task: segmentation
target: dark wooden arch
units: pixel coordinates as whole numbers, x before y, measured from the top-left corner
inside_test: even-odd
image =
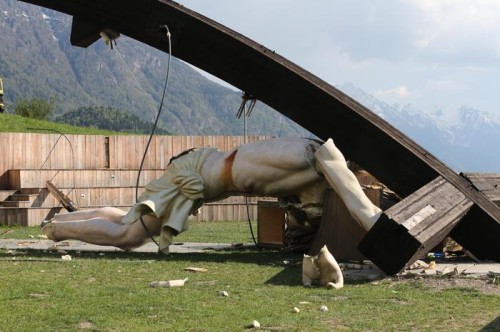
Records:
[[[99,38],[99,32],[105,29],[112,29],[158,49],[168,52],[168,43],[165,34],[160,31],[159,27],[167,23],[172,35],[172,50],[173,55],[210,73],[260,100],[323,139],[331,137],[347,158],[356,162],[401,196],[406,197],[439,176],[453,185],[475,204],[474,213],[465,216],[460,223],[468,225],[463,232],[473,232],[478,219],[492,226],[497,235],[500,227],[500,209],[466,180],[409,138],[362,105],[314,75],[260,44],[216,22],[177,3],[166,0],[19,0],[52,9],[74,16],[71,38],[72,45],[87,47]],[[480,242],[486,240],[483,236],[491,236],[491,231],[480,232],[475,241]],[[493,255],[499,260],[500,252],[498,244]],[[468,242],[469,233],[462,241]]]

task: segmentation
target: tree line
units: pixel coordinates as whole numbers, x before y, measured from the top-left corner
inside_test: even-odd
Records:
[[[115,108],[99,106],[89,106],[81,107],[58,116],[52,116],[56,102],[56,98],[46,99],[34,98],[32,99],[24,99],[17,101],[14,110],[14,114],[25,117],[41,120],[46,120],[81,127],[87,127],[112,131],[139,134],[150,134],[152,127],[152,122],[145,121],[133,114],[122,112]],[[155,134],[166,135],[171,134],[163,128],[156,128]]]

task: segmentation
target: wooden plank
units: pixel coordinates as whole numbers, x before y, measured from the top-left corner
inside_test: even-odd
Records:
[[[397,204],[385,211],[361,242],[358,247],[360,251],[386,273],[390,275],[396,274],[415,261],[422,257],[444,239],[469,210],[473,206],[473,202],[454,186],[443,178],[439,176],[434,180]]]
[[[500,174],[492,173],[461,173],[467,180],[471,182],[474,187],[481,192],[487,197],[498,205],[500,204]]]
[[[47,189],[54,195],[67,211],[72,212],[77,211],[78,209],[71,199],[61,192],[52,182],[48,181],[47,182]]]

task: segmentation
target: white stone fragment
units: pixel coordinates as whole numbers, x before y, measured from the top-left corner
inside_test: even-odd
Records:
[[[187,278],[183,279],[179,279],[175,280],[163,281],[154,282],[150,283],[150,286],[153,287],[179,287],[184,286],[185,282],[189,279]]]
[[[252,327],[256,329],[260,329],[261,325],[260,324],[257,320],[253,320],[251,324],[251,328]]]
[[[323,312],[327,312],[328,311],[328,307],[324,305],[323,304],[320,308],[320,311]]]

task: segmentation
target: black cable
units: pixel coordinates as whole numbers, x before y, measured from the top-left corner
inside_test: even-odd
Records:
[[[47,157],[42,165],[39,169],[40,170],[44,167],[50,156],[55,148],[61,137],[64,137],[68,143],[70,147],[72,156],[72,166],[73,184],[73,188],[76,202],[78,199],[76,186],[75,171],[75,158],[73,146],[71,142],[67,136],[63,133],[57,130],[50,128],[27,128],[28,130],[43,131],[49,131],[57,133],[60,135],[52,147],[47,156]],[[76,207],[78,210],[78,203],[76,203]],[[71,191],[67,193],[69,195]]]
[[[168,58],[166,76],[162,96],[155,121],[152,128],[148,141],[146,145],[142,160],[141,161],[138,173],[136,184],[136,194],[135,192],[136,200],[136,204],[138,201],[138,196],[139,184],[141,173],[143,168],[147,153],[156,129],[160,116],[163,106],[164,100],[166,96],[167,89],[169,78],[170,69],[171,61],[171,34],[167,25],[160,26],[160,32],[165,32],[168,39]],[[153,242],[159,247],[159,243],[155,240],[153,236],[149,231],[144,222],[141,215],[140,221],[146,232]]]
[[[245,93],[242,96],[242,102],[239,109],[237,113],[237,117],[239,118],[243,115],[245,122],[245,118],[249,116],[252,110],[255,105],[256,100],[252,96]],[[248,225],[250,230],[253,242],[256,248],[260,249],[260,248],[256,240],[253,230],[250,218],[249,206],[248,202],[248,198],[249,197],[245,196],[245,201],[247,216]],[[250,110],[247,110],[246,105],[249,99],[251,100],[250,106]],[[246,143],[246,131],[244,126],[244,143]]]
[[[253,230],[250,218],[249,208],[248,199],[249,198],[245,197],[245,201],[247,213],[247,217],[248,223],[252,238],[254,244],[256,248],[260,249],[260,248],[256,240]]]

